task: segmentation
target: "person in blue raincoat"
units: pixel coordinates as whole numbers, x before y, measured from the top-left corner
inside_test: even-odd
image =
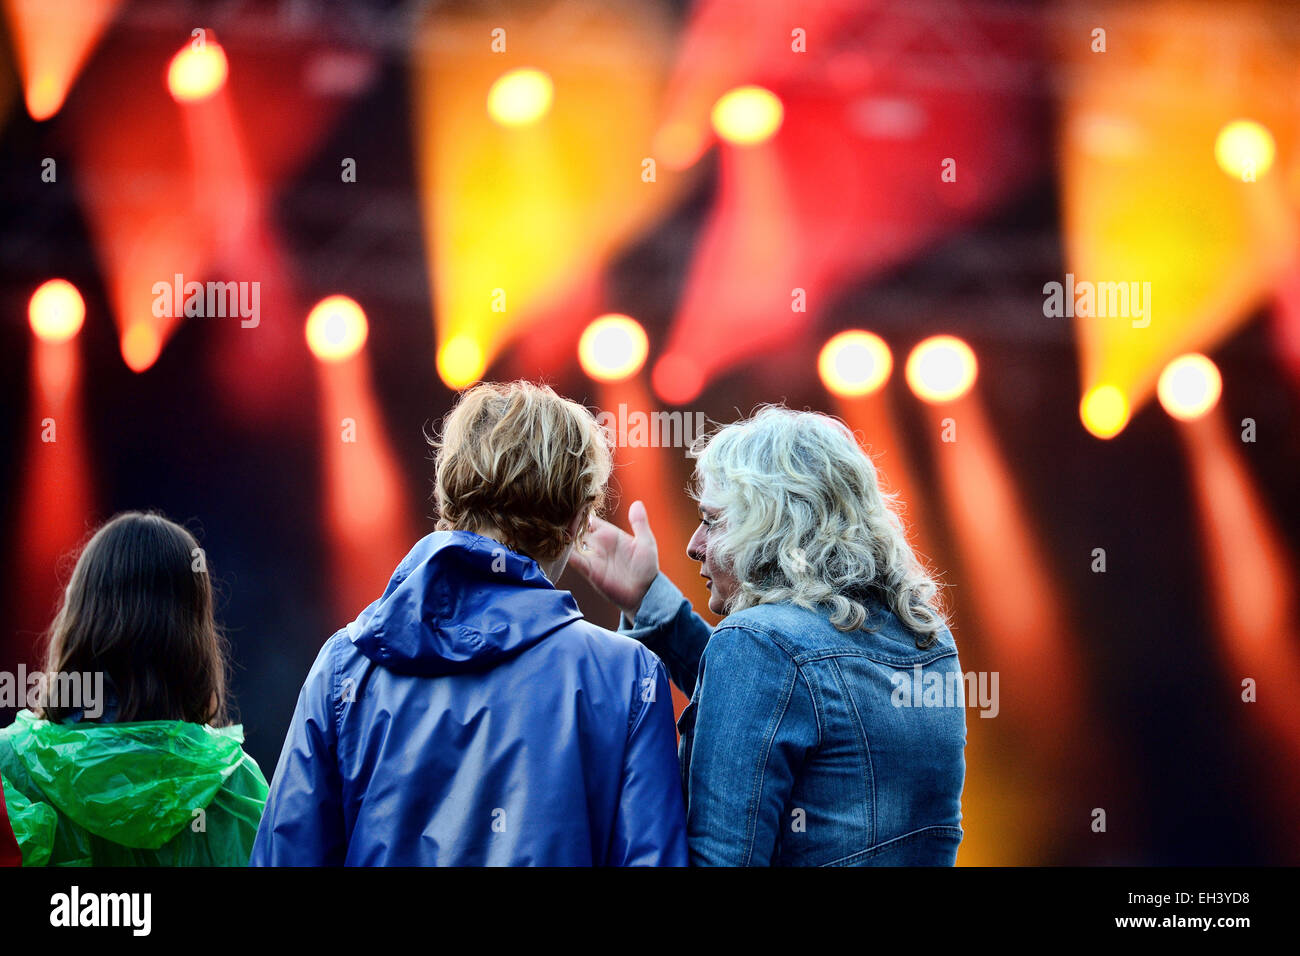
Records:
[[[586,409],[541,385],[481,384],[463,394],[435,442],[438,530],[419,541],[396,569],[381,597],[324,644],[301,690],[254,846],[251,865],[686,865],[685,816],[670,688],[664,664],[641,644],[586,621],[569,592],[555,587],[575,544],[603,503],[612,463],[608,437]]]

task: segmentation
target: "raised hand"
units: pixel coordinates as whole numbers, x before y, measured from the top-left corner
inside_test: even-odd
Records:
[[[628,514],[633,533],[629,534],[599,517],[592,517],[584,542],[586,550],[574,548],[568,563],[630,620],[634,619],[642,600],[659,572],[657,546],[643,502],[637,500],[632,503]]]

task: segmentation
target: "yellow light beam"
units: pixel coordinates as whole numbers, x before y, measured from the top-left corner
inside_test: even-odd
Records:
[[[651,147],[660,96],[670,66],[672,34],[660,4],[598,4],[565,2],[565,17],[546,16],[552,4],[504,17],[431,8],[418,33],[413,62],[417,163],[437,335],[437,370],[444,383],[459,389],[481,377],[500,352],[542,315],[556,310],[595,276],[614,252],[670,206],[682,180],[658,162]],[[555,329],[553,334],[578,336],[579,327]],[[498,50],[485,39],[500,27]]]
[[[1140,8],[1112,22],[1112,43],[1104,54],[1062,36],[1068,80],[1060,138],[1067,275],[1051,277],[1057,288],[1044,287],[1047,320],[1073,321],[1079,346],[1085,424],[1096,434],[1114,433],[1154,395],[1161,370],[1179,354],[1208,351],[1238,328],[1296,259],[1297,222],[1272,158],[1293,148],[1297,136],[1294,106],[1269,77],[1295,75],[1283,48],[1269,42],[1269,5],[1244,2],[1220,9],[1189,2],[1169,2]],[[1228,82],[1213,63],[1228,50],[1252,67]],[[1109,4],[1087,4],[1081,16],[1111,9]]]

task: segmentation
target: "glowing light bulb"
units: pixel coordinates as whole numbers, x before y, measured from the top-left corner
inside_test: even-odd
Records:
[[[320,361],[337,362],[350,358],[362,348],[368,337],[368,323],[364,312],[357,302],[345,295],[332,295],[322,300],[310,311],[305,328],[305,335],[309,348]]]
[[[955,400],[968,392],[976,380],[978,367],[974,353],[964,341],[951,335],[937,335],[924,340],[911,350],[905,369],[905,376],[910,388],[922,400],[935,404]]]
[[[604,382],[616,382],[629,378],[642,368],[648,354],[648,339],[641,325],[627,315],[609,314],[596,319],[584,330],[578,345],[579,361],[584,371],[592,378]]]
[[[1121,432],[1128,422],[1131,414],[1129,402],[1126,395],[1116,386],[1109,384],[1103,384],[1093,388],[1085,395],[1080,404],[1080,417],[1086,429],[1096,437],[1108,440]]]
[[[486,359],[482,347],[473,339],[465,335],[458,335],[446,341],[440,349],[437,358],[437,367],[439,375],[448,386],[455,389],[464,388],[480,379],[486,367]]]
[[[229,67],[224,49],[217,43],[209,41],[197,48],[189,44],[178,52],[170,62],[167,75],[168,88],[175,101],[185,103],[201,101],[217,93],[224,85],[228,77]]]
[[[1276,152],[1275,140],[1269,130],[1261,124],[1252,120],[1240,119],[1227,124],[1220,130],[1215,143],[1215,158],[1221,169],[1229,176],[1244,181],[1253,181],[1266,174],[1273,164]]]
[[[873,333],[857,330],[838,333],[826,343],[819,354],[818,369],[820,377],[826,388],[834,394],[844,397],[856,397],[872,394],[883,386],[891,374],[893,363],[891,351],[883,339]]]
[[[770,91],[762,87],[750,85],[734,89],[723,95],[714,105],[711,117],[714,128],[720,138],[735,145],[747,146],[759,144],[771,138],[783,123],[783,107],[779,98]]]
[[[1222,394],[1222,377],[1214,362],[1201,353],[1191,353],[1179,357],[1170,362],[1162,372],[1158,381],[1157,392],[1160,403],[1171,416],[1179,420],[1190,421],[1200,418],[1214,408]]]
[[[505,126],[524,126],[538,121],[549,112],[554,98],[553,80],[545,73],[537,69],[523,68],[510,71],[499,78],[490,89],[487,103],[490,116],[498,123]]]
[[[83,325],[86,311],[84,300],[75,286],[66,280],[57,277],[44,283],[31,295],[28,312],[30,325],[34,334],[43,341],[54,343],[64,342],[74,337]]]

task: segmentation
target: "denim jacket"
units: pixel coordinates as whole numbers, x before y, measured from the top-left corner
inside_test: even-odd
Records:
[[[728,616],[713,630],[662,573],[645,596],[631,627],[625,619],[620,629],[658,654],[691,701],[679,718],[679,753],[687,802],[689,852],[691,865],[953,865],[962,838],[960,800],[964,781],[966,725],[963,688],[956,646],[946,627],[929,649],[917,649],[912,633],[884,605],[873,603],[865,630],[843,633],[830,624],[829,614],[788,604],[763,604]]]

